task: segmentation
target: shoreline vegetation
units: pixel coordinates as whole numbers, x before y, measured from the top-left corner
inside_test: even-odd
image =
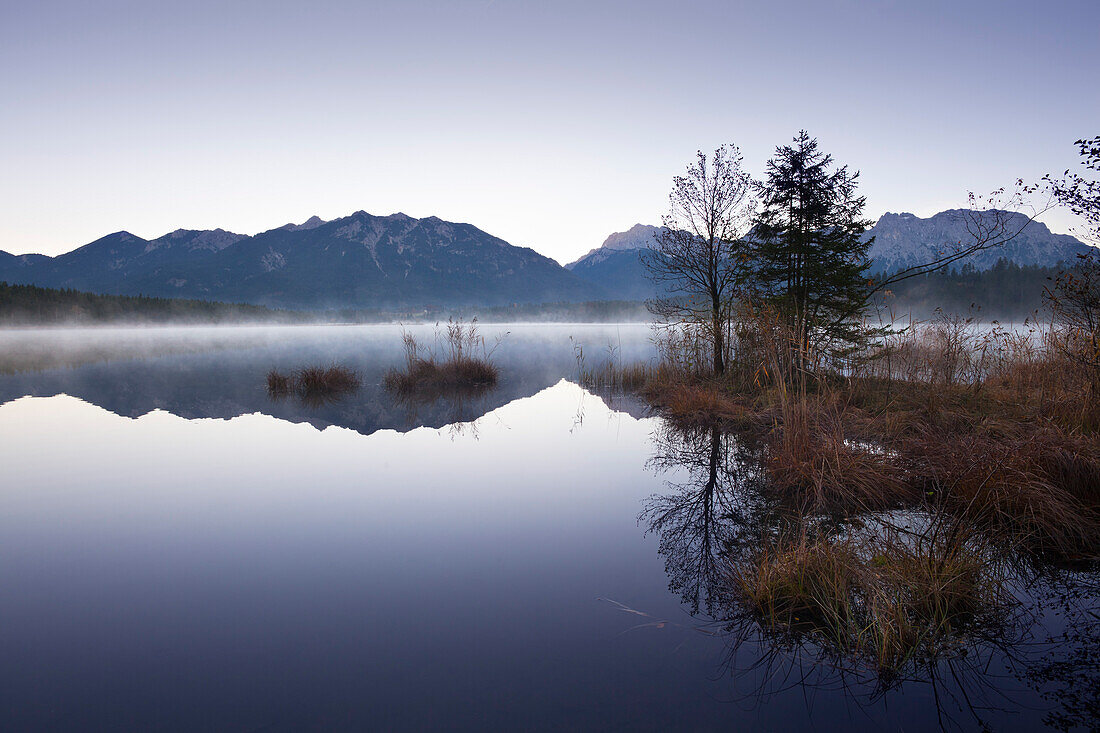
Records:
[[[428,401],[445,397],[466,397],[475,396],[495,387],[499,378],[499,370],[491,358],[501,339],[490,348],[479,330],[476,318],[467,324],[460,320],[451,319],[442,327],[437,327],[434,346],[421,344],[414,335],[406,331],[402,333],[405,361],[404,369],[392,368],[386,373],[383,384],[387,391],[403,400]]]
[[[720,146],[711,157],[701,153],[673,183],[669,212],[645,264],[652,278],[679,295],[654,302],[656,362],[624,365],[611,352],[603,368],[588,368],[578,352],[581,386],[634,391],[647,401],[679,444],[697,446],[705,505],[738,505],[716,523],[724,542],[712,566],[720,589],[707,603],[735,641],[787,652],[803,651],[839,670],[870,671],[884,690],[907,678],[934,679],[940,662],[958,660],[983,644],[1007,642],[1010,622],[1034,578],[1100,568],[1100,256],[1088,255],[1051,277],[1041,293],[1050,326],[1020,331],[941,311],[932,321],[901,328],[883,314],[892,293],[926,283],[966,256],[1006,244],[1024,230],[994,202],[1005,195],[1016,205],[1040,187],[1019,184],[1016,193],[998,192],[962,213],[970,239],[887,277],[872,278],[857,174],[834,162],[803,129],[767,162],[765,179],[756,181],[743,170],[737,146]],[[1100,242],[1100,219],[1094,183],[1071,177],[1049,183],[1052,198],[1087,217],[1093,239]],[[658,497],[651,525],[668,549],[684,541],[675,503]],[[1100,139],[1078,142],[1088,170],[1100,170]],[[714,495],[723,480],[735,489],[733,498]],[[719,457],[725,453],[728,477],[720,480]],[[1020,274],[1001,267],[999,277]]]
[[[30,327],[48,325],[130,324],[137,325],[164,324],[277,323],[299,323],[308,321],[304,314],[256,305],[199,300],[99,294],[67,289],[44,288],[32,285],[9,284],[0,280],[0,327]]]
[[[1009,590],[1023,575],[1073,568],[1095,568],[1100,560],[1100,396],[1097,376],[1080,367],[1081,340],[1053,326],[1019,331],[945,316],[886,336],[858,353],[846,354],[841,368],[801,372],[791,351],[798,346],[775,320],[742,321],[730,330],[724,375],[713,375],[704,339],[690,329],[659,331],[657,361],[622,365],[612,357],[594,369],[578,357],[582,387],[635,392],[674,430],[687,435],[716,433],[732,442],[767,514],[749,551],[729,551],[721,561],[731,613],[762,636],[782,645],[809,643],[836,666],[864,666],[889,681],[913,666],[960,653],[967,635],[1004,617],[1014,601]]]

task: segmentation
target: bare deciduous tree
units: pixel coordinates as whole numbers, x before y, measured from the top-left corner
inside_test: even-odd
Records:
[[[1055,197],[1061,205],[1068,207],[1074,214],[1084,218],[1086,229],[1075,232],[1088,241],[1100,247],[1100,177],[1100,136],[1089,139],[1080,139],[1075,142],[1083,159],[1080,164],[1092,174],[1092,178],[1067,170],[1059,180],[1047,175],[1043,180],[1050,184]]]
[[[1089,369],[1095,389],[1100,389],[1100,251],[1079,255],[1076,267],[1062,271],[1044,294],[1057,323],[1061,326],[1062,344],[1069,356]],[[1077,232],[1087,240],[1100,246],[1100,180],[1095,177],[1100,168],[1100,137],[1076,140],[1085,170],[1094,174],[1091,178],[1067,170],[1060,180],[1047,176],[1044,180],[1049,183],[1058,202],[1085,220],[1086,230]]]
[[[726,335],[734,292],[744,276],[749,257],[742,239],[749,232],[756,208],[752,179],[741,167],[742,157],[738,147],[731,144],[718,147],[710,159],[700,150],[684,175],[674,177],[669,213],[663,217],[663,227],[656,236],[653,248],[643,255],[643,263],[662,294],[650,304],[650,310],[667,325],[705,324],[715,375],[725,372]]]

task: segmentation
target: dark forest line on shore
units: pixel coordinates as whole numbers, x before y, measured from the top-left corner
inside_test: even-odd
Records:
[[[302,311],[270,308],[251,304],[141,296],[105,295],[67,289],[57,289],[0,282],[0,327],[28,327],[41,325],[152,324],[211,324],[226,323],[297,324],[433,322],[453,317],[486,321],[579,322],[620,322],[649,320],[644,303],[631,301],[599,301],[456,308],[432,307],[401,310],[366,309],[337,309],[322,311]]]
[[[590,301],[479,307],[432,307],[399,311],[375,309],[341,309],[322,311],[294,311],[240,303],[138,296],[106,295],[0,282],[0,326],[121,323],[151,324],[166,323],[379,323],[447,320],[448,316],[487,322],[627,322],[651,320],[644,301]],[[930,318],[938,308],[946,313],[969,314],[979,312],[985,320],[1020,321],[1033,316],[1042,308],[1042,292],[1061,269],[1056,267],[1022,266],[1004,259],[985,272],[969,267],[917,277],[897,284],[883,300],[884,307],[896,317]]]

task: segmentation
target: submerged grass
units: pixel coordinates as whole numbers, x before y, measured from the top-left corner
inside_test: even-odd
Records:
[[[292,394],[298,396],[305,403],[322,403],[335,400],[361,387],[361,380],[358,374],[349,368],[334,364],[329,366],[312,365],[301,368],[289,374],[284,374],[274,369],[269,372],[266,379],[268,393],[274,399],[284,398]]]
[[[580,385],[590,389],[637,391],[644,389],[656,376],[656,370],[651,364],[644,362],[638,362],[622,365],[616,365],[611,362],[607,362],[603,366],[591,369],[582,367],[579,376]]]
[[[934,524],[917,537],[885,531],[864,536],[827,537],[806,531],[765,543],[745,561],[730,567],[731,586],[765,633],[793,640],[810,641],[838,658],[862,660],[884,674],[897,675],[912,663],[937,659],[960,647],[966,634],[978,628],[994,634],[1009,605],[998,564],[979,539]]]

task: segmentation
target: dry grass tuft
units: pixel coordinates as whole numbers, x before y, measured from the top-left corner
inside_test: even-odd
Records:
[[[357,389],[360,385],[360,379],[354,371],[338,365],[333,365],[328,367],[311,366],[300,369],[295,374],[296,389],[301,393],[308,394],[341,393]]]
[[[805,514],[854,514],[910,505],[919,496],[910,485],[903,470],[885,450],[873,444],[847,439],[842,414],[833,410],[821,410],[818,404],[807,401],[785,405],[778,436],[767,445],[766,455],[767,490],[783,504]]]
[[[361,380],[356,372],[340,365],[303,367],[289,375],[285,375],[273,369],[266,377],[268,394],[274,399],[284,398],[294,393],[305,403],[315,403],[320,404],[338,399],[345,395],[358,389],[361,385]]]
[[[273,396],[287,396],[291,391],[292,386],[290,377],[281,373],[273,368],[268,374],[266,378],[268,392]]]
[[[765,633],[812,641],[837,657],[866,660],[881,671],[896,673],[914,661],[934,659],[959,646],[966,633],[979,626],[996,626],[1008,603],[998,565],[978,542],[958,532],[958,524],[945,531],[945,525],[934,523],[916,538],[888,532],[859,537],[830,538],[801,535],[764,544],[748,559],[731,567],[732,588]]]
[[[670,380],[666,378],[650,381],[645,393],[650,403],[659,408],[663,416],[681,428],[690,428],[719,426],[727,428],[743,424],[748,414],[746,407],[724,391],[715,383],[696,383]]]
[[[781,541],[762,547],[751,561],[732,569],[734,587],[740,591],[747,606],[770,628],[821,632],[834,644],[844,645],[849,625],[856,615],[859,565],[851,545],[843,542],[833,543],[810,540],[804,535],[793,541]]]
[[[442,357],[437,359],[432,349],[422,347],[413,335],[407,332],[402,334],[406,363],[404,370],[393,368],[384,376],[384,385],[388,391],[405,400],[428,401],[447,396],[473,396],[495,386],[499,379],[499,370],[490,358],[492,351],[486,348],[485,341],[479,332],[475,321],[469,324],[451,320],[443,331],[437,330],[437,347]]]
[[[481,391],[495,386],[499,378],[499,370],[491,362],[474,359],[468,359],[461,362],[450,361],[441,363],[426,359],[418,359],[404,370],[392,369],[385,375],[384,382],[385,388],[398,395],[407,396],[415,393],[444,395],[465,390]]]

